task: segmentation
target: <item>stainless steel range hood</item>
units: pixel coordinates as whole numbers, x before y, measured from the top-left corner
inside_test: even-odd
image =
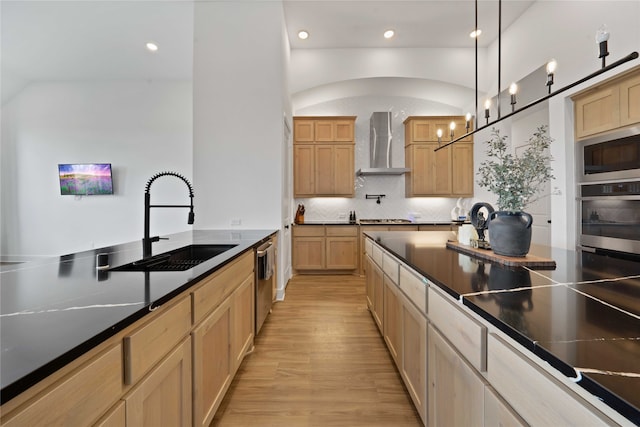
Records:
[[[357,171],[357,175],[400,175],[411,171],[406,168],[395,168],[391,166],[392,141],[391,116],[391,112],[375,112],[371,114],[370,123],[370,167],[361,169]]]

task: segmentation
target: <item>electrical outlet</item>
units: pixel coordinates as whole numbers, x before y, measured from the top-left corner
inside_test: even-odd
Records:
[[[338,219],[342,220],[346,219],[346,213],[341,213],[338,215]]]
[[[236,226],[241,225],[241,219],[236,218],[231,220],[231,224],[232,226]]]
[[[413,217],[417,219],[421,218],[421,214],[417,212],[415,212],[411,214]]]

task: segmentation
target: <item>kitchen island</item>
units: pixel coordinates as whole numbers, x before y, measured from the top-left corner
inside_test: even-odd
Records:
[[[522,366],[550,377],[549,383],[573,396],[600,414],[592,419],[601,419],[601,412],[616,410],[611,419],[640,424],[640,263],[591,253],[532,246],[531,254],[553,259],[558,266],[552,270],[536,270],[522,267],[510,268],[476,259],[446,247],[446,239],[456,239],[453,233],[425,232],[384,232],[366,231],[370,246],[367,253],[382,251],[382,255],[370,256],[372,268],[384,277],[384,309],[391,307],[391,319],[382,321],[392,332],[380,328],[393,355],[396,347],[404,343],[393,335],[407,318],[395,321],[398,310],[393,308],[395,299],[411,300],[417,286],[422,287],[412,301],[429,324],[429,340],[450,344],[462,358],[480,382],[497,391],[529,424],[534,424],[535,414],[529,416],[529,410],[540,413],[551,412],[545,401],[555,397],[536,394],[538,374],[530,378],[516,368],[515,359],[528,361]],[[424,393],[438,395],[435,378],[428,378],[429,388]],[[510,353],[497,353],[501,348],[507,348],[524,357],[512,358]],[[412,289],[403,282],[406,277],[417,277]],[[429,406],[429,417],[436,416],[437,410]],[[387,299],[388,291],[396,292],[396,297]],[[476,345],[465,354],[470,344]],[[532,395],[524,399],[529,389]],[[456,314],[463,320],[458,324]],[[611,423],[607,417],[603,424]]]
[[[168,321],[165,329],[159,335],[171,335],[173,326],[181,323],[170,316],[177,316],[186,323],[184,329],[175,333],[180,340],[219,303],[238,289],[228,284],[235,281],[246,282],[243,307],[253,307],[253,290],[254,248],[268,240],[276,230],[200,230],[169,235],[167,239],[153,244],[153,255],[190,245],[211,244],[229,245],[230,249],[185,271],[119,271],[96,269],[97,254],[108,254],[108,262],[111,268],[142,259],[142,243],[135,242],[20,264],[4,265],[0,273],[1,310],[0,315],[2,404],[4,425],[6,408],[14,409],[15,401],[22,401],[22,394],[29,394],[32,388],[38,391],[42,383],[73,365],[97,348],[113,341],[118,365],[125,365],[124,384],[117,385],[118,393],[127,391],[136,380],[126,376],[135,376],[138,359],[126,360],[127,346],[135,349],[137,337],[146,334],[135,329],[136,325],[149,326],[147,319],[159,319],[164,315]],[[238,319],[253,329],[253,312],[238,313]],[[227,269],[238,277],[221,276],[221,284],[212,279]],[[117,349],[125,332],[130,335],[122,350]],[[151,340],[142,352],[155,350],[156,341]],[[140,368],[140,376],[149,370]],[[188,338],[184,348],[190,347]],[[115,374],[122,380],[123,373]]]

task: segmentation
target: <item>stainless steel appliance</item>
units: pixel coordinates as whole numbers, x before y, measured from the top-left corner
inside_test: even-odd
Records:
[[[640,251],[640,180],[625,182],[621,181],[593,184],[589,183],[580,185],[579,209],[580,213],[580,245],[584,247],[609,250],[639,255]]]
[[[408,168],[392,167],[391,163],[392,155],[392,116],[391,112],[375,112],[371,114],[370,123],[370,168],[363,168],[357,171],[357,175],[400,175],[409,172]]]
[[[256,253],[256,276],[255,299],[255,335],[257,336],[266,319],[272,307],[273,295],[273,284],[275,277],[275,249],[272,241],[268,241],[257,248]]]
[[[597,137],[577,143],[578,175],[578,182],[591,182],[636,179],[640,179],[640,127],[632,127],[616,133]]]

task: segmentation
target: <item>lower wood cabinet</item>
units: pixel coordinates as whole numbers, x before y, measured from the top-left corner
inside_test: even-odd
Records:
[[[119,343],[91,359],[56,383],[46,389],[38,396],[16,411],[7,413],[2,411],[2,427],[43,426],[63,426],[90,425],[102,414],[106,412],[113,404],[117,402],[123,390],[122,375],[122,347]]]
[[[485,386],[484,401],[484,416],[485,426],[494,426],[525,427],[529,425],[511,408],[509,404],[502,399],[492,387],[487,385]]]
[[[92,427],[121,427],[126,425],[126,415],[125,402],[121,400],[103,417]]]
[[[369,309],[376,324],[381,334],[383,330],[384,294],[383,272],[381,268],[376,265],[371,258],[367,257],[367,261],[369,265],[368,272],[366,279],[367,285],[367,296]]]
[[[232,297],[232,338],[231,342],[232,346],[233,366],[233,373],[235,374],[246,354],[252,348],[254,339],[255,313],[254,303],[255,283],[253,273],[245,278],[244,282],[235,291]]]
[[[428,426],[484,426],[484,383],[482,379],[465,361],[435,328],[429,324],[428,333],[428,377],[429,381],[428,396]]]
[[[358,226],[349,226],[300,225],[293,227],[292,240],[292,269],[299,274],[307,272],[314,273],[326,271],[341,272],[355,272],[358,268]]]
[[[124,397],[126,413],[126,426],[162,427],[187,426],[192,423],[191,341],[188,336]]]
[[[192,334],[194,358],[193,369],[194,397],[194,426],[209,426],[244,356],[253,344],[254,311],[253,306],[254,280],[252,274],[245,278],[241,285],[193,330]]]
[[[555,425],[598,426],[612,425],[616,424],[580,396],[561,383],[561,381],[542,369],[522,353],[496,334],[490,334],[488,346],[488,373],[487,378],[496,391],[502,395],[524,420],[531,425]]]
[[[367,250],[367,269],[366,282],[367,304],[377,325],[382,324],[381,333],[412,400],[426,426],[592,426],[631,425],[628,420],[539,359],[447,294],[434,284],[368,238],[365,246]],[[384,297],[382,306],[375,306],[379,293]],[[399,265],[399,275],[394,275]],[[399,276],[399,286],[395,282]]]
[[[424,313],[419,311],[404,295],[402,298],[402,312],[401,316],[402,326],[402,340],[400,372],[410,396],[423,421],[427,420],[427,319]]]
[[[397,285],[394,283],[385,275],[383,280],[384,282],[384,300],[383,335],[384,339],[391,354],[397,366],[401,365],[402,352],[402,302]]]
[[[231,300],[229,299],[224,302],[197,327],[192,332],[194,358],[193,371],[194,393],[194,426],[208,426],[214,415],[232,379],[231,335],[232,323],[232,315]]]

